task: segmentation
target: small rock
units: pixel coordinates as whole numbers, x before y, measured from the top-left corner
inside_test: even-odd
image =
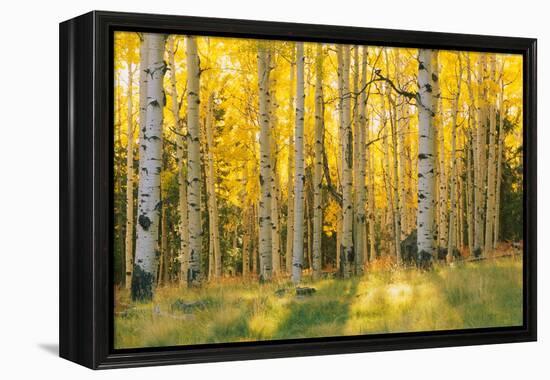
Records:
[[[297,287],[296,290],[296,295],[299,296],[309,296],[313,295],[316,291],[316,289],[315,288],[307,287]]]
[[[204,310],[207,306],[206,302],[201,301],[189,302],[177,299],[171,306],[171,310],[174,311],[180,311],[189,314],[196,310]]]

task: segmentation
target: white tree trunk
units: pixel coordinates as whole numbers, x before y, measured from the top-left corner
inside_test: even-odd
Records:
[[[305,182],[304,149],[304,102],[305,98],[304,85],[304,55],[303,42],[296,42],[296,94],[295,135],[295,171],[294,180],[295,184],[294,191],[294,224],[293,247],[293,257],[292,280],[295,284],[299,283],[301,279],[303,264],[304,216],[304,186]]]
[[[376,220],[375,211],[376,210],[375,205],[374,188],[375,190],[374,181],[374,171],[373,146],[370,142],[370,117],[366,117],[365,139],[368,145],[366,154],[367,162],[368,202],[368,213],[369,257],[369,261],[373,261],[376,257],[375,242],[375,224]]]
[[[219,279],[222,274],[222,261],[220,245],[219,220],[217,198],[215,188],[215,179],[216,177],[214,165],[213,149],[214,141],[213,135],[214,113],[214,94],[209,94],[205,126],[207,166],[206,178],[207,182],[207,195],[209,214],[209,225],[210,245],[212,249],[214,263],[213,268],[213,275],[215,279]]]
[[[324,140],[324,116],[323,83],[323,45],[318,43],[316,55],[316,72],[315,95],[315,122],[314,167],[313,190],[314,194],[313,203],[313,210],[314,214],[313,219],[313,279],[318,280],[321,275],[322,255],[321,257],[322,227],[322,220],[323,216],[322,201],[323,146]]]
[[[357,188],[356,227],[358,232],[357,237],[357,250],[356,270],[359,275],[362,274],[367,258],[367,253],[366,208],[367,203],[366,190],[366,176],[367,164],[366,139],[365,141],[367,124],[366,118],[367,96],[367,72],[368,54],[367,47],[363,45],[361,57],[361,71],[360,88],[361,92],[358,103],[358,129],[356,135],[358,149],[356,152],[358,171]],[[359,70],[359,63],[357,67]]]
[[[188,217],[189,229],[189,259],[187,279],[189,286],[199,286],[202,280],[201,267],[202,234],[201,217],[201,170],[200,147],[200,126],[199,122],[200,102],[200,74],[199,59],[197,49],[197,45],[195,37],[187,36],[186,41],[187,69],[187,124],[188,130],[187,137],[188,159],[187,184]]]
[[[467,181],[466,183],[467,201],[466,205],[467,205],[466,213],[467,217],[467,229],[468,247],[470,254],[472,254],[474,246],[474,194],[472,172],[472,163],[473,159],[472,148],[473,143],[472,138],[471,124],[472,126],[471,115],[472,111],[470,106],[468,120],[469,125],[468,136],[468,140],[466,156],[467,163],[466,168],[467,173],[466,177]]]
[[[132,62],[128,59],[128,79],[127,102],[127,157],[126,166],[127,170],[126,191],[126,223],[125,246],[125,288],[130,290],[133,270],[133,258],[134,204],[134,156],[133,152],[134,146],[134,125],[132,120],[133,108],[133,100],[132,102],[133,93],[132,89],[133,83],[133,75]]]
[[[495,97],[492,93],[489,94],[490,100],[489,111],[490,115],[489,138],[487,169],[487,195],[486,206],[485,241],[484,250],[486,254],[492,251],[494,239],[493,233],[495,212],[496,166],[496,144],[496,112]],[[491,76],[491,84],[495,84],[496,66],[496,58],[495,54],[490,54]]]
[[[478,101],[477,114],[476,137],[476,152],[474,166],[478,177],[474,180],[474,185],[476,190],[475,195],[476,212],[474,225],[475,225],[474,255],[484,255],[483,249],[485,205],[485,183],[486,179],[485,175],[486,155],[486,138],[485,125],[487,116],[486,111],[486,96],[485,83],[484,79],[487,77],[486,72],[486,54],[481,52],[478,64],[478,73],[477,77],[478,85]]]
[[[168,53],[170,72],[170,78],[172,105],[171,109],[174,120],[174,129],[177,133],[176,136],[178,175],[178,212],[180,220],[179,228],[180,240],[180,248],[178,256],[178,260],[180,263],[180,276],[179,274],[180,285],[187,284],[187,277],[189,258],[188,246],[189,242],[188,214],[187,195],[186,170],[184,163],[184,145],[183,128],[179,114],[179,105],[176,76],[176,68],[174,54],[174,42],[175,36],[168,37]]]
[[[398,124],[397,109],[394,98],[392,106],[391,132],[392,138],[392,145],[393,171],[392,175],[393,181],[393,197],[394,207],[393,211],[394,233],[394,241],[397,264],[401,266],[402,261],[400,245],[401,241],[401,205],[399,189],[398,152],[399,151],[398,138],[399,131],[397,128]]]
[[[450,198],[447,251],[446,261],[451,262],[453,258],[453,249],[455,248],[457,235],[454,227],[458,205],[457,204],[457,181],[458,179],[456,150],[457,128],[460,95],[460,91],[462,80],[462,66],[460,53],[457,53],[457,58],[459,63],[459,67],[457,77],[457,88],[454,101],[453,99],[451,142],[451,162],[450,185]]]
[[[435,182],[435,199],[436,225],[437,247],[447,247],[447,242],[448,230],[447,226],[448,196],[447,198],[448,190],[446,167],[446,159],[444,123],[444,113],[442,107],[442,101],[439,80],[433,81],[433,89],[432,94],[433,100],[434,122],[434,152],[435,166],[434,170]],[[433,64],[432,69],[437,78],[440,70],[439,59],[439,52],[434,51],[432,55]]]
[[[163,86],[163,80],[166,69],[166,65],[163,59],[164,51],[165,35],[145,33],[143,42],[146,46],[148,61],[145,70],[147,78],[147,93],[146,122],[141,134],[140,147],[140,163],[138,195],[138,205],[136,233],[136,251],[132,284],[132,300],[151,300],[153,296],[157,265],[158,249],[159,216],[161,208],[160,189],[160,177],[162,162],[162,140],[163,108],[165,104],[165,96]]]
[[[407,126],[408,116],[406,109],[408,106],[407,102],[402,98],[397,111],[398,122],[397,120],[398,141],[399,149],[399,171],[398,175],[399,179],[399,213],[398,217],[400,218],[400,241],[404,240],[410,232],[409,229],[408,220],[407,193],[405,180],[406,174],[405,168],[406,164],[405,155],[408,130]],[[399,53],[396,53],[396,71],[399,76],[402,76],[403,67]]]
[[[498,140],[497,167],[495,206],[495,223],[494,234],[493,249],[495,249],[499,240],[500,224],[500,214],[501,192],[502,168],[503,152],[504,136],[505,134],[503,126],[504,120],[504,108],[503,104],[504,100],[504,86],[502,76],[501,77],[499,85],[500,86],[499,99],[499,117]]]
[[[392,160],[393,164],[392,171],[392,177],[393,181],[392,190],[393,194],[392,198],[393,200],[392,221],[393,219],[394,242],[396,261],[398,265],[402,265],[402,261],[400,245],[401,241],[401,204],[399,188],[398,151],[399,151],[398,136],[399,132],[398,127],[399,124],[397,103],[397,94],[394,98],[390,92],[388,92],[388,97],[390,108],[390,122],[392,141]],[[395,64],[395,78],[399,83],[399,70],[397,62]],[[388,69],[389,73],[389,68],[388,61],[386,61]]]
[[[272,274],[272,246],[271,203],[271,158],[270,127],[269,114],[270,110],[269,99],[269,63],[267,48],[264,42],[260,41],[258,45],[258,56],[257,60],[258,70],[259,102],[260,136],[259,140],[260,150],[260,177],[259,224],[259,247],[260,269],[260,281],[270,281]]]
[[[276,94],[277,80],[275,73],[276,58],[274,53],[270,55],[269,66],[269,70],[271,71],[269,89],[269,117],[271,136],[270,143],[271,141],[271,178],[270,182],[271,190],[271,203],[272,247],[271,251],[272,267],[272,271],[273,275],[279,275],[281,270],[281,250],[279,216],[279,198],[280,188],[279,177],[277,169],[278,165],[278,153],[279,145],[278,143],[279,135],[277,131],[277,117],[276,113],[278,106]]]
[[[343,152],[342,163],[343,167],[342,178],[342,187],[343,199],[342,206],[343,210],[342,225],[341,259],[342,273],[344,278],[350,278],[355,260],[353,240],[353,211],[352,180],[353,157],[352,134],[350,115],[350,93],[349,82],[350,60],[350,46],[343,46],[342,91],[343,95],[342,108],[342,138]]]
[[[294,148],[293,135],[291,131],[294,129],[293,118],[295,111],[294,99],[295,89],[294,79],[295,75],[294,54],[291,61],[290,69],[289,88],[290,95],[288,111],[288,126],[289,130],[288,145],[288,153],[287,176],[288,180],[287,189],[288,196],[287,199],[287,225],[286,248],[285,256],[286,272],[290,275],[292,271],[292,258],[293,250],[294,228]]]
[[[434,135],[433,120],[434,116],[433,107],[433,98],[432,93],[434,79],[437,80],[436,74],[432,71],[432,50],[426,49],[419,49],[419,53],[418,86],[419,90],[418,101],[418,124],[419,128],[418,161],[418,198],[417,221],[417,240],[419,260],[422,266],[428,265],[434,253],[434,193],[435,189],[434,166]]]
[[[388,255],[388,251],[395,252],[394,228],[395,227],[394,220],[394,209],[393,205],[390,166],[389,137],[391,131],[387,131],[392,128],[388,126],[388,114],[386,106],[386,97],[389,101],[391,88],[383,82],[382,89],[383,94],[381,101],[381,127],[383,130],[382,146],[383,154],[383,175],[386,206],[384,211],[389,218],[384,218],[384,225],[386,238],[382,239],[387,246],[387,248],[384,253]],[[392,123],[390,111],[390,123]],[[387,62],[386,58],[386,67],[388,67]]]
[[[338,92],[338,101],[337,106],[339,126],[338,127],[338,139],[339,155],[337,155],[338,161],[337,166],[337,170],[339,182],[339,189],[343,188],[342,187],[343,157],[343,80],[343,45],[337,43],[336,47],[337,55],[337,70]],[[341,267],[342,259],[342,242],[343,220],[343,212],[342,205],[340,205],[340,211],[337,216],[336,259],[336,267],[339,273],[342,274]]]

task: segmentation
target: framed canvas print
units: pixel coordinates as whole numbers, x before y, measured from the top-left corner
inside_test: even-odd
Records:
[[[60,24],[60,356],[92,368],[106,368],[528,341],[536,340],[536,39],[501,37],[94,11]]]

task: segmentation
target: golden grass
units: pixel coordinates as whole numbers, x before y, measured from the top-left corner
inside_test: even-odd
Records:
[[[245,281],[227,280],[198,289],[187,289],[174,286],[158,288],[152,304],[131,304],[127,290],[117,288],[115,292],[115,348],[150,347],[230,342],[403,332],[445,330],[472,328],[514,326],[522,325],[522,261],[516,258],[502,259],[435,267],[433,271],[423,272],[412,269],[398,270],[384,262],[372,266],[363,277],[346,280],[326,279],[311,284],[306,277],[306,284],[318,290],[313,296],[299,298],[295,296],[293,286],[283,278],[274,283],[260,285],[254,280]],[[205,305],[188,314],[172,309],[171,305],[178,299],[187,302],[200,301]],[[278,289],[287,289],[283,295],[274,294]]]

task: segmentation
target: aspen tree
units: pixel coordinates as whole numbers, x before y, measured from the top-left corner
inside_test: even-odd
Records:
[[[163,59],[165,39],[165,35],[144,33],[142,43],[146,45],[147,57],[147,66],[142,68],[147,78],[146,107],[146,123],[141,128],[139,168],[138,202],[136,234],[136,251],[132,281],[131,294],[133,300],[147,301],[152,299],[153,295],[156,276],[158,249],[159,215],[161,210],[160,187],[160,177],[162,162],[162,140],[163,108],[165,104],[165,98],[163,86],[163,80],[166,69],[166,65]]]
[[[356,270],[358,274],[362,273],[367,257],[367,249],[366,210],[367,200],[366,193],[367,161],[366,142],[365,138],[367,125],[366,118],[367,94],[367,75],[368,53],[367,49],[364,45],[362,48],[361,61],[359,66],[359,59],[357,59],[357,71],[361,70],[360,90],[359,99],[357,104],[359,108],[358,117],[358,126],[356,136],[358,149],[356,150],[358,171],[357,200],[356,215],[357,243],[358,247],[357,250]]]
[[[293,44],[290,68],[289,81],[289,92],[290,92],[288,108],[288,127],[290,132],[288,139],[288,153],[287,176],[288,180],[287,189],[287,228],[285,260],[286,260],[286,272],[290,275],[292,271],[292,262],[294,231],[294,154],[293,121],[293,116],[295,112],[294,98],[295,88],[294,77],[295,79],[295,49]]]
[[[359,219],[361,214],[361,205],[359,200],[361,183],[360,180],[360,160],[359,156],[361,151],[360,145],[361,123],[359,116],[359,75],[361,68],[359,57],[359,47],[355,44],[352,48],[353,52],[353,62],[352,69],[353,85],[352,94],[350,94],[350,100],[353,100],[352,115],[352,128],[353,152],[356,156],[353,161],[352,173],[353,189],[353,237],[355,257],[356,259],[352,269],[353,273],[357,273],[361,271],[363,238],[362,231],[360,227],[361,223]]]
[[[368,218],[369,252],[369,261],[373,261],[376,257],[375,242],[375,223],[376,219],[375,214],[375,199],[374,169],[373,148],[373,144],[370,144],[370,134],[371,118],[367,116],[366,118],[365,139],[369,143],[367,149],[366,155],[367,159],[367,164],[368,200]]]
[[[466,210],[467,218],[467,235],[469,252],[473,254],[474,244],[474,192],[472,178],[472,163],[473,159],[472,146],[472,131],[471,129],[472,119],[471,115],[472,111],[469,106],[468,117],[468,122],[469,126],[468,131],[468,143],[466,147],[466,166],[467,190],[466,188],[467,196],[467,206]]]
[[[178,189],[178,212],[180,220],[179,226],[180,242],[180,251],[178,257],[180,264],[180,285],[187,284],[187,275],[189,259],[189,254],[188,250],[189,240],[188,215],[187,193],[186,170],[184,163],[184,133],[183,128],[179,114],[179,106],[176,75],[176,69],[174,53],[175,50],[174,45],[175,36],[172,36],[167,39],[168,44],[167,48],[170,72],[171,95],[172,101],[171,110],[174,120],[174,129],[176,132],[176,150],[178,170],[177,169]]]
[[[393,170],[392,174],[393,182],[392,191],[393,189],[393,201],[394,205],[393,212],[393,218],[394,244],[397,264],[401,266],[402,262],[400,245],[401,239],[401,203],[399,191],[398,153],[399,149],[398,140],[397,136],[399,132],[397,128],[398,126],[397,108],[396,101],[397,96],[392,97],[390,92],[389,99],[391,108],[390,109],[390,122],[392,141],[392,148]],[[397,78],[399,74],[397,65],[395,68],[395,77]]]
[[[342,207],[343,211],[342,224],[341,259],[342,273],[344,278],[349,278],[351,274],[355,261],[355,257],[353,241],[353,208],[352,185],[353,152],[352,139],[352,133],[350,117],[350,96],[349,81],[350,59],[350,46],[343,46],[343,64],[342,73],[343,77],[342,84],[343,95],[342,106],[342,138],[343,152],[342,163],[343,167],[342,176]]]
[[[439,60],[439,51],[433,51],[433,70],[435,74],[433,82],[433,95],[434,101],[433,105],[434,115],[434,138],[435,180],[436,184],[435,199],[436,221],[437,245],[440,247],[447,247],[447,236],[448,232],[447,225],[447,211],[448,207],[447,202],[447,193],[448,193],[445,162],[445,139],[441,92],[438,78],[440,69]]]
[[[429,49],[419,49],[419,53],[418,58],[419,62],[418,77],[418,124],[419,128],[418,161],[418,198],[417,221],[417,240],[419,260],[422,266],[430,265],[425,262],[432,259],[434,251],[434,192],[435,188],[434,169],[434,127],[433,123],[434,115],[433,106],[434,102],[433,95],[433,84],[437,79],[437,75],[432,68],[432,58],[433,52]]]
[[[386,98],[389,100],[391,92],[391,88],[385,83],[382,84],[381,110],[381,118],[380,123],[383,130],[382,146],[383,152],[383,168],[384,190],[386,204],[384,210],[386,217],[383,218],[387,236],[389,238],[386,242],[390,250],[395,253],[395,241],[393,238],[395,224],[394,223],[394,216],[395,216],[392,196],[393,194],[391,182],[390,161],[389,138],[390,132],[387,130],[392,128],[387,125],[392,123],[391,116],[391,112],[388,118],[388,108],[386,102]],[[386,67],[388,67],[387,62],[386,58]]]
[[[187,71],[187,124],[188,130],[187,137],[188,159],[187,184],[188,217],[189,229],[189,259],[187,281],[189,286],[200,286],[202,280],[201,267],[200,263],[202,247],[201,204],[201,170],[200,147],[200,127],[199,122],[200,100],[200,72],[199,61],[196,38],[189,35],[186,39]]]
[[[280,274],[281,267],[280,263],[281,251],[279,220],[279,189],[278,158],[278,133],[276,111],[278,107],[276,92],[277,83],[276,72],[276,55],[272,53],[269,60],[270,79],[269,88],[269,119],[271,135],[271,178],[270,182],[271,190],[271,214],[272,236],[272,251],[271,255],[272,263],[272,271],[274,275]]]
[[[128,49],[127,73],[128,77],[127,98],[127,140],[126,163],[127,172],[126,187],[126,220],[125,243],[125,285],[126,289],[130,289],[131,285],[133,269],[133,258],[134,204],[134,126],[132,118],[133,112],[133,67],[132,63],[133,53],[130,47]]]
[[[298,284],[301,280],[303,261],[304,219],[304,186],[305,182],[304,149],[304,101],[305,97],[304,86],[304,49],[303,42],[296,42],[296,105],[294,142],[295,162],[295,171],[294,180],[295,184],[294,191],[294,225],[292,279],[293,283]]]
[[[405,180],[406,174],[405,166],[406,164],[405,155],[406,147],[405,149],[406,137],[408,132],[406,126],[408,116],[406,116],[406,109],[408,105],[404,99],[401,99],[397,111],[397,127],[398,135],[399,157],[399,170],[398,174],[399,180],[399,208],[400,228],[401,232],[400,237],[400,241],[404,240],[407,236],[409,232],[407,202],[406,192],[407,192]],[[400,77],[403,70],[403,66],[399,49],[396,52],[396,74]]]
[[[161,214],[161,229],[160,236],[161,234],[160,243],[160,260],[158,272],[158,286],[165,285],[169,282],[167,278],[169,264],[168,251],[168,242],[167,217],[166,206],[163,204]],[[162,194],[162,188],[161,191]]]
[[[338,93],[338,100],[337,107],[339,124],[338,125],[338,142],[339,152],[337,153],[338,161],[337,168],[338,172],[339,186],[340,190],[342,187],[342,183],[343,163],[344,159],[343,152],[343,96],[344,98],[343,89],[343,45],[337,43],[336,47],[337,57],[337,71]],[[342,205],[339,205],[341,209],[337,216],[336,261],[336,267],[339,273],[341,273],[342,243],[343,221],[343,212]]]
[[[501,77],[499,83],[499,101],[498,99],[499,115],[498,140],[497,165],[496,183],[495,208],[495,214],[494,219],[495,223],[494,232],[493,249],[495,249],[499,240],[500,226],[500,214],[501,192],[502,170],[503,148],[505,132],[503,127],[505,114],[503,103],[504,105],[504,90],[503,75],[504,63],[502,67]]]
[[[324,124],[324,110],[323,89],[322,85],[323,81],[323,48],[322,44],[317,44],[315,73],[316,77],[315,88],[315,138],[314,149],[314,167],[313,190],[314,195],[313,204],[313,250],[312,254],[313,274],[313,280],[319,280],[321,273],[321,267],[322,261],[321,252],[322,230],[322,219],[323,215],[322,204],[322,182],[323,164]]]
[[[477,172],[477,177],[474,181],[476,188],[476,206],[475,235],[474,254],[484,256],[485,253],[483,249],[485,209],[486,202],[485,195],[485,189],[486,177],[485,173],[486,159],[486,128],[487,116],[486,107],[487,107],[485,82],[486,74],[486,54],[480,53],[478,65],[477,85],[478,95],[477,120],[476,133],[476,160],[473,166]]]
[[[271,201],[272,197],[271,190],[271,138],[269,116],[270,109],[269,100],[269,56],[268,47],[266,42],[260,41],[258,44],[258,57],[257,61],[258,67],[259,112],[260,130],[260,136],[259,140],[260,150],[260,188],[259,213],[259,259],[260,281],[270,281],[272,274],[272,248]]]
[[[212,92],[208,98],[206,113],[205,129],[206,141],[206,156],[207,160],[206,177],[207,187],[206,185],[209,220],[209,232],[210,246],[212,250],[214,263],[213,268],[213,276],[217,279],[221,277],[222,273],[222,258],[220,246],[219,220],[217,196],[214,183],[216,176],[214,165],[213,149],[214,141],[213,135],[214,113],[214,95]]]
[[[446,261],[451,262],[453,258],[452,252],[455,247],[455,241],[456,231],[454,228],[456,216],[456,211],[458,207],[457,202],[457,176],[458,178],[456,150],[458,111],[460,96],[460,92],[462,76],[462,66],[460,53],[457,53],[457,58],[459,66],[456,77],[457,88],[454,100],[453,101],[451,133],[451,160],[450,183],[450,200],[447,251]]]
[[[495,212],[495,193],[496,185],[495,181],[496,171],[496,153],[495,149],[496,135],[496,110],[495,99],[491,90],[489,109],[489,137],[487,171],[487,186],[486,209],[485,232],[485,243],[484,250],[486,254],[492,251],[494,239],[493,232]],[[496,71],[496,58],[495,54],[491,54],[489,58],[490,60],[490,84],[492,89],[496,89],[495,83]]]

